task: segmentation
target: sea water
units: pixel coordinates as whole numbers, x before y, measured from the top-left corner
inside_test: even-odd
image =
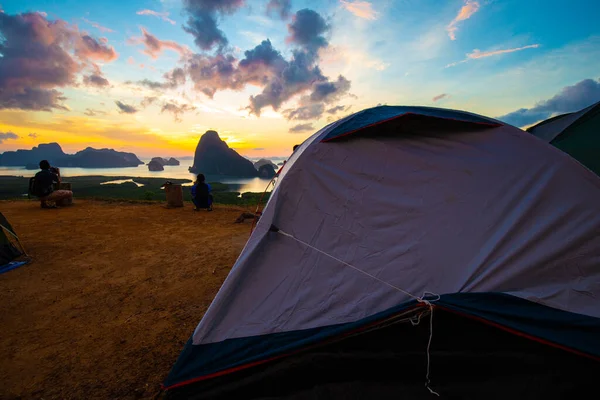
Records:
[[[70,176],[89,176],[93,175],[97,176],[138,177],[160,177],[165,178],[165,181],[169,179],[186,179],[195,180],[196,176],[188,171],[188,167],[192,165],[192,160],[183,160],[179,166],[164,166],[164,171],[149,171],[146,165],[151,159],[141,159],[145,163],[136,167],[118,168],[82,168],[60,167],[62,177],[67,178]],[[242,193],[247,192],[264,192],[271,179],[257,178],[229,177],[214,175],[206,175],[207,182],[219,182],[229,185],[229,190]],[[0,166],[0,176],[16,176],[31,177],[39,170],[28,170],[24,167]],[[258,160],[250,160],[254,162]]]

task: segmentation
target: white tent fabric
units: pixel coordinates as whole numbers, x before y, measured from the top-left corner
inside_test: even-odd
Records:
[[[566,311],[600,317],[600,179],[566,155],[519,129],[505,125],[495,128],[466,132],[429,131],[391,137],[358,137],[338,142],[320,141],[337,123],[323,129],[304,143],[289,160],[255,230],[218,294],[194,332],[192,344],[213,343],[227,339],[298,330],[356,321],[407,301],[410,297],[303,244],[294,238],[417,296],[427,291],[439,294],[462,292],[503,292]],[[268,231],[272,224],[293,237]]]

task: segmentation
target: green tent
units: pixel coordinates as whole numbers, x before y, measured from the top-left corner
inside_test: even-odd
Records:
[[[4,215],[0,212],[0,273],[6,272],[26,263],[26,261],[16,261],[14,260],[23,255],[26,255],[24,250],[19,241],[18,237],[13,228]]]
[[[577,112],[556,116],[527,129],[527,131],[551,144],[567,153],[577,160],[582,164],[600,176],[600,102],[599,102]]]

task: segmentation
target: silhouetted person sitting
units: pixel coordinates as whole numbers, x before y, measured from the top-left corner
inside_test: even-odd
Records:
[[[39,164],[41,170],[34,177],[31,190],[32,194],[40,199],[42,208],[56,208],[56,205],[49,205],[48,202],[60,203],[62,200],[71,199],[73,195],[72,191],[66,190],[54,190],[53,184],[61,181],[59,168],[51,167],[47,160],[42,160]]]
[[[199,209],[206,209],[211,212],[213,209],[212,205],[213,201],[213,197],[211,193],[211,188],[209,184],[205,183],[205,176],[202,174],[198,174],[195,182],[191,189],[192,200],[195,206],[194,211],[199,211]]]

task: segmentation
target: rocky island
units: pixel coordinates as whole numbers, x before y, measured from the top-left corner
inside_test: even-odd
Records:
[[[195,152],[194,161],[193,165],[188,170],[193,173],[202,173],[206,175],[216,175],[242,177],[258,177],[258,172],[252,162],[238,154],[237,152],[229,147],[226,142],[221,139],[216,131],[208,130],[200,139]]]
[[[147,164],[149,172],[150,171],[163,171],[164,169],[164,167],[162,163],[157,160],[153,159]]]
[[[180,161],[172,157],[168,159],[160,157],[153,157],[151,161],[151,162],[154,161],[161,164],[163,166],[178,166],[180,165]]]
[[[136,167],[144,163],[133,153],[116,151],[112,149],[96,149],[89,147],[74,154],[66,154],[58,143],[49,143],[47,144],[41,144],[29,150],[22,149],[14,151],[6,151],[0,155],[0,165],[7,166],[22,166],[28,169],[36,169],[40,161],[45,159],[49,161],[51,165],[59,167],[102,168],[113,168]]]

